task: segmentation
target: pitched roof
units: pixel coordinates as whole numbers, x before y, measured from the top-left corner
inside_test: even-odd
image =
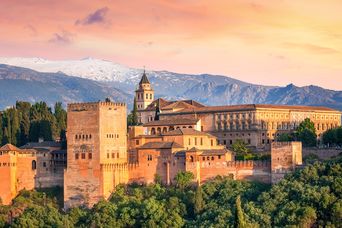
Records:
[[[152,103],[147,106],[145,110],[155,110],[158,102],[159,100],[159,107],[161,108],[170,104],[170,101],[168,101],[162,98],[157,98],[159,99],[154,100]]]
[[[0,151],[19,151],[17,152],[22,151],[20,149],[15,146],[11,144],[7,144],[5,145],[0,148]]]
[[[210,134],[203,132],[195,130],[191,128],[181,128],[171,131],[163,133],[161,134],[164,136],[183,135],[198,135],[207,136],[211,136]]]
[[[199,120],[200,119],[191,118],[193,119],[183,118],[185,119],[181,118],[180,119],[162,120],[160,120],[149,122],[143,125],[146,127],[147,126],[161,126],[168,125],[166,126],[179,125],[195,125]]]
[[[204,149],[204,150],[196,148],[197,147],[194,147],[190,149],[187,151],[192,152],[201,152],[200,156],[201,154],[202,156],[219,155],[223,155],[229,152],[232,152],[230,151],[229,150],[225,148],[221,149]]]
[[[187,113],[207,113],[214,112],[235,111],[244,111],[260,109],[283,109],[287,110],[314,111],[334,111],[338,112],[340,111],[331,108],[320,106],[303,106],[287,105],[283,105],[261,104],[245,104],[243,105],[238,105],[216,106],[208,106],[189,109],[185,109],[175,112],[176,113],[184,114]],[[163,115],[167,115],[170,113],[160,113]]]
[[[61,143],[60,142],[50,141],[46,141],[42,142],[30,142],[20,147],[22,149],[27,149],[41,147],[61,147]]]
[[[137,149],[163,149],[178,148],[182,148],[184,147],[175,142],[150,142],[146,143]]]
[[[169,101],[162,98],[157,98],[159,99],[154,100],[151,104],[147,106],[145,110],[147,110],[151,111],[156,109],[156,106],[159,100],[159,106],[161,110],[167,110],[177,108],[190,109],[204,107],[207,107],[202,104],[193,100],[187,100]]]
[[[144,84],[150,84],[150,83],[146,75],[145,70],[144,72],[141,79],[139,83],[139,85]]]

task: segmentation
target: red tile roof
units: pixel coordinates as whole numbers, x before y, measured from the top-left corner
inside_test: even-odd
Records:
[[[287,110],[312,111],[331,111],[340,112],[337,110],[335,110],[331,108],[318,106],[301,106],[283,105],[261,104],[246,104],[244,105],[240,105],[218,106],[209,106],[196,108],[188,109],[184,109],[177,112],[171,113],[160,113],[163,115],[171,115],[177,113],[203,113],[231,111],[244,111],[260,109],[283,109]]]
[[[175,142],[150,142],[146,143],[137,149],[163,149],[178,148],[182,148],[184,147]]]
[[[149,122],[144,124],[145,127],[150,126],[161,126],[168,125],[166,126],[181,125],[194,125],[200,120],[195,118],[191,119],[185,118],[180,118],[178,119],[164,120],[160,120]]]
[[[7,144],[5,145],[0,148],[0,151],[16,151],[20,152],[21,150],[13,145],[11,144]]]

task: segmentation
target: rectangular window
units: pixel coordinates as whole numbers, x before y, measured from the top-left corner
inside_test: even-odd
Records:
[[[200,144],[203,145],[203,138],[200,138]]]
[[[248,144],[251,144],[251,139],[248,139]]]
[[[265,144],[265,139],[262,139],[262,144]]]
[[[136,140],[136,145],[139,145],[139,140]]]
[[[111,158],[110,157],[109,153],[107,153],[107,159]]]
[[[112,158],[115,158],[115,154],[113,152],[111,155]]]
[[[226,140],[223,141],[224,145],[228,144],[227,143]]]
[[[195,145],[197,145],[197,138],[195,136]]]
[[[234,144],[233,143],[232,139],[231,141],[230,139],[230,145]]]
[[[82,159],[85,159],[85,153],[82,153],[81,156]]]
[[[90,159],[91,161],[92,157],[92,153],[89,153],[88,155],[88,159]]]
[[[211,138],[211,146],[213,146],[213,140]]]
[[[221,159],[221,155],[218,155],[218,159]]]
[[[189,138],[188,141],[188,145],[191,145],[191,138]]]
[[[77,153],[76,152],[75,157],[76,160],[79,159],[79,154]]]

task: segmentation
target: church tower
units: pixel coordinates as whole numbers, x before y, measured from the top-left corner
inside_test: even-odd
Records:
[[[151,104],[153,102],[154,98],[154,90],[153,90],[144,70],[144,72],[140,81],[139,84],[138,88],[135,92],[135,97],[137,105],[137,109],[138,111],[145,110],[147,106]]]

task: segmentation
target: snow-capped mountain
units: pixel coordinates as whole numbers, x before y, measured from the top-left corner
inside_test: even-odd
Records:
[[[54,61],[41,58],[22,58],[18,57],[12,58],[0,58],[0,63],[10,65],[22,67],[32,69],[40,72],[44,72],[55,73],[62,72],[68,75],[78,76],[78,77],[100,81],[124,81],[128,75],[134,77],[135,75],[138,76],[139,70],[132,69],[122,65],[114,63],[109,61],[91,58],[90,57],[79,60],[68,60]]]
[[[335,108],[342,110],[342,91],[334,91],[315,86],[310,86],[298,87],[292,84],[285,87],[269,86],[257,85],[237,80],[231,77],[205,74],[198,75],[184,74],[180,74],[167,71],[147,71],[148,77],[155,92],[156,97],[162,97],[168,99],[193,99],[208,105],[223,105],[256,103],[323,106]],[[27,77],[34,75],[34,83],[29,86],[36,86],[42,79],[48,87],[48,83],[45,79],[46,73],[50,73],[49,78],[59,77],[58,83],[63,93],[67,92],[69,88],[74,89],[77,81],[75,77],[82,79],[77,82],[83,84],[94,90],[91,96],[89,96],[85,86],[81,87],[79,91],[72,91],[74,97],[69,99],[63,99],[63,101],[68,102],[72,100],[79,101],[86,101],[90,97],[93,99],[101,98],[107,94],[115,99],[120,97],[130,105],[132,104],[132,99],[134,92],[144,70],[132,68],[119,64],[104,60],[89,58],[78,60],[53,61],[40,58],[0,58],[0,64],[5,64],[24,68],[13,68],[3,65],[6,70],[2,75],[16,75],[20,72],[20,80],[23,80]],[[5,99],[9,99],[7,93],[1,94],[2,82],[0,77],[0,102],[2,102],[1,96]],[[16,81],[11,81],[6,81],[6,86],[16,86]],[[25,88],[26,94],[35,93],[34,89]],[[10,93],[14,96],[12,100],[19,99],[15,93]],[[58,98],[53,98],[53,93],[49,97],[51,101]],[[77,97],[80,91],[83,96]],[[36,95],[35,100],[39,99],[39,95]],[[110,90],[115,90],[115,93],[110,93]],[[73,78],[73,80],[67,80],[68,77]],[[25,99],[24,93],[21,99]],[[41,100],[46,99],[43,96]],[[30,72],[27,68],[32,69]]]

